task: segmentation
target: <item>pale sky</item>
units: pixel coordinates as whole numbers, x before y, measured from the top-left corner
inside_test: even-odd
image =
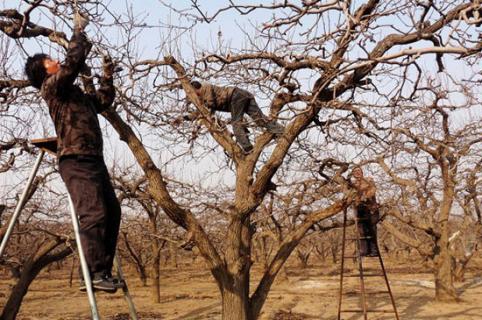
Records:
[[[126,5],[132,8],[133,15],[139,17],[145,17],[145,23],[153,27],[145,30],[135,38],[138,45],[139,59],[161,58],[165,54],[171,53],[171,48],[167,45],[160,46],[162,39],[168,39],[173,36],[168,28],[162,26],[174,22],[189,25],[188,18],[179,17],[177,13],[161,8],[159,1],[152,0],[132,1],[104,1],[112,13],[126,15]],[[245,44],[245,38],[243,32],[254,34],[254,27],[271,17],[268,12],[259,10],[247,16],[241,16],[233,11],[222,13],[216,20],[209,24],[203,23],[196,26],[194,34],[181,32],[182,54],[184,59],[193,58],[190,39],[195,39],[199,47],[209,51],[220,41],[230,44],[232,48],[242,49]],[[179,179],[198,182],[200,177],[204,176],[203,170],[216,171],[217,163],[225,161],[224,155],[220,154],[209,155],[200,163],[184,162],[163,167],[165,171],[174,175]],[[124,164],[133,163],[133,159],[124,143],[118,141],[117,135],[105,121],[101,119],[105,138],[105,149],[104,153],[108,164],[115,160]],[[21,40],[29,54],[40,50],[51,54],[52,56],[62,58],[64,53],[56,46],[50,46],[46,43],[39,43],[34,39]],[[468,69],[461,66],[460,62],[448,56],[443,59],[450,74],[458,79],[462,79],[470,73]],[[210,175],[211,180],[203,181],[205,185],[233,184],[233,175],[228,170],[218,175]],[[45,134],[42,129],[53,135],[53,127],[45,110],[42,114],[37,115],[40,123],[36,132],[36,136]],[[12,179],[23,179],[27,172],[22,171],[14,174],[0,174],[0,195],[7,192],[2,186],[11,185]],[[200,1],[203,9],[211,14],[226,1],[216,0]],[[435,77],[433,54],[419,60],[420,65],[428,73],[432,72]],[[62,22],[57,19],[51,22],[43,15],[33,15],[31,20],[47,26],[58,25],[61,30]],[[158,153],[151,152],[151,156],[161,164],[168,162],[173,155],[165,152]],[[16,56],[13,69],[17,70],[17,75],[21,76],[25,56],[21,53]],[[111,43],[121,43],[125,41],[119,32],[109,29],[108,33]],[[192,1],[181,0],[163,2],[172,3],[178,9],[189,8]],[[157,143],[147,132],[142,132],[143,139],[151,146]],[[0,4],[2,8],[8,8],[19,1],[1,0]],[[96,39],[96,26],[90,25],[87,30],[90,37]],[[480,112],[475,115],[460,114],[461,121],[468,117],[481,116]],[[267,3],[267,1],[235,1],[239,4],[244,3]],[[107,14],[105,23],[112,23],[112,17]],[[463,103],[463,99],[454,97],[456,103]],[[259,99],[260,106],[265,106],[267,102]],[[364,1],[354,1],[354,7]],[[382,79],[375,79],[385,84],[386,80]],[[370,99],[370,93],[368,93],[365,99]],[[307,81],[306,86],[312,85]],[[361,52],[350,53],[356,55]],[[442,85],[445,79],[441,79]],[[28,106],[22,106],[28,110]]]

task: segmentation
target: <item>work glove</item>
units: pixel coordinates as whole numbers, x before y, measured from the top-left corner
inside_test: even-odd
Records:
[[[105,56],[102,56],[102,70],[104,73],[104,77],[108,78],[113,76],[115,72],[120,72],[123,70],[121,66],[117,65],[117,61],[112,60],[111,56],[107,55],[103,55]]]
[[[116,64],[118,63],[115,61],[107,54],[108,55],[103,55],[102,66],[103,64],[103,72],[105,77],[112,77],[114,73],[122,71],[124,69],[120,66]]]
[[[108,55],[104,55],[102,61],[102,65],[104,77],[105,77],[109,78],[113,76],[113,74],[115,71],[115,66],[113,62],[111,57]]]

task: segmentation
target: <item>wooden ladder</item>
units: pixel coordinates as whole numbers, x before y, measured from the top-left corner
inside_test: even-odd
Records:
[[[362,257],[360,254],[360,240],[370,238],[368,237],[363,238],[359,236],[358,227],[358,219],[355,214],[354,225],[356,229],[354,233],[356,237],[352,238],[346,238],[347,218],[347,210],[344,211],[343,224],[342,253],[341,258],[340,281],[338,312],[338,320],[342,320],[342,313],[363,313],[363,320],[368,320],[368,313],[393,313],[396,320],[399,320],[399,316],[397,310],[394,297],[392,293],[380,252],[377,256],[371,257]],[[346,309],[342,309],[343,301],[343,297],[348,294],[343,292],[344,277],[359,277],[360,285],[360,291],[358,292],[360,299],[361,309],[352,308]],[[389,296],[393,309],[370,309],[368,306],[368,300],[371,296],[385,294]],[[378,291],[366,291],[365,277],[383,277],[386,286],[386,290]],[[380,273],[366,273],[364,269],[363,258],[378,258],[380,266]],[[357,260],[358,264],[358,274],[349,274],[345,275],[345,258],[353,258]],[[347,241],[356,241],[355,250],[355,256],[350,256],[345,254]]]

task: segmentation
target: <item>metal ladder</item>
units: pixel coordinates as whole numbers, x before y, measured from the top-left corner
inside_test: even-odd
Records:
[[[347,239],[346,235],[347,221],[347,210],[344,210],[343,223],[342,250],[340,276],[340,284],[338,306],[338,320],[342,320],[342,313],[363,313],[363,320],[368,320],[368,313],[393,313],[396,320],[399,320],[399,316],[397,310],[394,297],[392,293],[380,252],[377,256],[371,257],[362,257],[360,254],[360,240],[370,238],[368,237],[361,238],[358,231],[358,222],[359,220],[355,214],[354,220],[355,232],[355,237]],[[343,297],[349,294],[343,292],[344,277],[359,277],[360,288],[359,295],[361,307],[360,309],[342,309]],[[388,294],[393,308],[394,309],[370,309],[368,306],[368,300],[371,295]],[[377,291],[366,291],[365,277],[383,277],[387,290]],[[364,269],[363,258],[378,258],[381,273],[366,273]],[[345,275],[345,259],[355,258],[358,263],[358,274],[349,274]],[[354,256],[345,255],[347,241],[351,240],[356,242]]]
[[[0,259],[13,230],[15,224],[19,217],[21,211],[25,204],[26,197],[33,182],[46,152],[50,153],[51,155],[56,156],[57,145],[56,138],[46,138],[44,139],[31,140],[31,144],[40,149],[38,156],[28,179],[26,187],[23,191],[19,201],[11,218],[6,232],[0,245]],[[68,196],[69,204],[76,243],[78,250],[79,258],[83,277],[85,281],[87,293],[93,320],[100,320],[99,314],[90,275],[80,239],[79,221],[69,194]],[[114,266],[117,272],[117,276],[122,284],[122,288],[126,302],[127,302],[131,319],[136,320],[138,319],[135,307],[126,282],[123,275],[119,259],[116,254],[114,262]]]

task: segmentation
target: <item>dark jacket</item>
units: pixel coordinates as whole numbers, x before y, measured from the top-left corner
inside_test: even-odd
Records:
[[[100,81],[100,88],[91,94],[87,94],[74,82],[85,62],[86,57],[90,50],[91,46],[84,33],[76,29],[70,41],[65,61],[57,73],[46,78],[41,87],[41,94],[48,106],[50,115],[54,123],[57,136],[58,152],[58,157],[69,155],[84,155],[103,156],[103,146],[102,135],[97,115],[111,105],[115,96],[112,74],[104,74]]]
[[[208,83],[203,83],[201,89],[201,98],[206,107],[212,110],[216,111],[231,112],[231,107],[235,101],[232,101],[233,93],[236,91],[238,94],[235,96],[239,99],[252,99],[253,95],[247,91],[239,88],[233,87],[224,87],[212,85]]]

